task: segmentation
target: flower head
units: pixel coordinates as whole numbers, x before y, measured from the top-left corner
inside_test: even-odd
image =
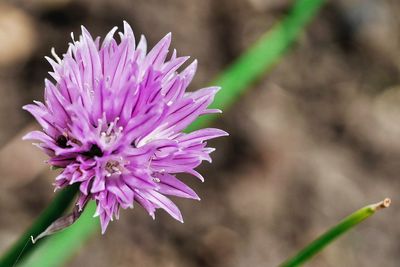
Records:
[[[178,57],[175,49],[167,60],[172,35],[168,34],[147,53],[146,39],[142,35],[137,45],[131,27],[124,21],[124,31],[119,33],[120,43],[114,37],[117,27],[111,30],[101,43],[99,37],[94,40],[86,29],[82,26],[82,34],[77,42],[73,39],[62,59],[55,55],[55,60],[47,58],[53,69],[50,73],[55,82],[45,80],[44,104],[37,101],[23,107],[36,118],[44,131],[32,131],[23,138],[38,140],[38,145],[50,158],[47,162],[52,166],[62,168],[62,172],[55,179],[56,189],[79,183],[78,209],[82,210],[89,199],[95,200],[97,206],[96,215],[99,216],[103,234],[111,219],[119,217],[119,210],[133,207],[135,202],[139,204],[154,218],[155,209],[162,208],[176,219],[182,222],[182,217],[178,208],[167,196],[175,196],[195,199],[199,199],[196,193],[175,176],[180,173],[190,173],[203,181],[203,177],[194,169],[204,160],[212,162],[209,154],[215,149],[206,147],[206,140],[227,135],[224,131],[212,128],[203,129],[188,133],[181,132],[200,115],[219,112],[219,110],[207,109],[219,87],[210,87],[191,92],[185,92],[195,73],[197,64],[196,60],[179,73],[180,67],[187,61],[188,57]]]

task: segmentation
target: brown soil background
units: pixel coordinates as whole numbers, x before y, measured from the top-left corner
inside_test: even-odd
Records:
[[[178,199],[176,203],[181,207],[185,220],[183,226],[160,210],[155,222],[140,208],[123,212],[120,221],[112,223],[104,237],[98,231],[65,266],[275,266],[330,226],[357,208],[390,196],[393,201],[392,207],[377,215],[337,241],[306,266],[400,266],[400,201],[399,197],[400,145],[400,2],[396,0],[343,0],[328,2],[285,58],[256,84],[214,124],[230,132],[231,137],[211,142],[216,149],[213,165],[204,164],[201,169],[207,179],[203,185],[193,178],[185,178],[201,196],[202,202]],[[199,60],[199,70],[191,88],[199,88],[208,83],[277,20],[286,14],[291,1],[271,0],[136,0],[91,1],[53,0],[16,0],[0,2],[0,174],[0,253],[7,248],[51,200],[53,193],[51,182],[57,173],[44,170],[43,156],[19,137],[34,120],[21,109],[21,105],[43,97],[43,80],[50,68],[43,58],[54,46],[60,55],[65,51],[71,30],[78,36],[80,24],[85,25],[94,36],[103,35],[114,25],[121,27],[123,18],[130,22],[136,34],[145,33],[151,46],[167,32],[173,32],[173,44],[181,55],[189,55]]]

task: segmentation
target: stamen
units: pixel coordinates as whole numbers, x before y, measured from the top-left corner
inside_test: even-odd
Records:
[[[114,126],[114,122],[111,122],[107,130],[107,135],[110,135],[112,130],[113,130]]]
[[[112,170],[116,171],[114,172],[119,172],[120,171],[117,167],[113,166],[112,165]]]
[[[120,135],[123,130],[123,127],[121,126],[117,128],[117,124],[120,119],[119,117],[116,117],[112,123],[111,121],[108,125],[106,130],[104,131],[103,127],[103,123],[105,120],[105,114],[103,114],[104,120],[97,120],[99,121],[98,128],[99,130],[99,128],[103,130],[103,132],[99,133],[102,140],[105,144],[108,144],[116,141],[116,140]]]
[[[123,174],[122,173],[121,169],[123,168],[123,164],[120,162],[115,160],[111,160],[107,162],[105,167],[106,173],[107,171],[106,177],[110,177],[114,174],[119,175]],[[121,160],[122,162],[122,157]]]

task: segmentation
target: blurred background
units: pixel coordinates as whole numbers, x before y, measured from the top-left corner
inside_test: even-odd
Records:
[[[104,236],[97,232],[65,266],[275,266],[346,215],[362,206],[390,196],[394,202],[391,208],[375,216],[336,242],[311,261],[307,266],[400,266],[399,194],[400,146],[400,2],[396,0],[333,0],[328,2],[282,61],[253,86],[240,100],[222,115],[215,125],[228,131],[232,136],[213,141],[211,145],[217,148],[212,165],[204,164],[200,169],[206,178],[204,185],[193,178],[184,178],[199,194],[202,202],[175,199],[186,220],[182,226],[160,210],[155,222],[140,208],[123,212],[119,221],[111,224]],[[134,0],[93,1],[87,0],[15,0],[0,2],[0,174],[0,253],[4,252],[33,221],[53,198],[52,181],[58,172],[48,170],[44,155],[28,143],[20,141],[20,136],[36,125],[31,117],[20,108],[34,99],[42,100],[44,79],[51,68],[44,59],[53,46],[59,54],[65,53],[71,32],[78,36],[82,23],[95,36],[103,36],[114,26],[122,27],[122,20],[128,20],[137,35],[145,34],[151,46],[168,32],[173,32],[173,45],[181,55],[189,55],[199,60],[199,69],[191,88],[196,89],[206,85],[288,11],[293,1],[287,0]]]

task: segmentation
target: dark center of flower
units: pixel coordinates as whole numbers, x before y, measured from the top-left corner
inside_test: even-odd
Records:
[[[82,153],[84,156],[93,157],[97,156],[98,157],[102,157],[103,155],[103,153],[101,149],[95,144],[93,144],[90,149],[89,151]]]
[[[56,141],[56,143],[59,147],[64,148],[71,147],[67,145],[68,139],[65,137],[67,136],[61,135],[59,136],[58,137]]]

